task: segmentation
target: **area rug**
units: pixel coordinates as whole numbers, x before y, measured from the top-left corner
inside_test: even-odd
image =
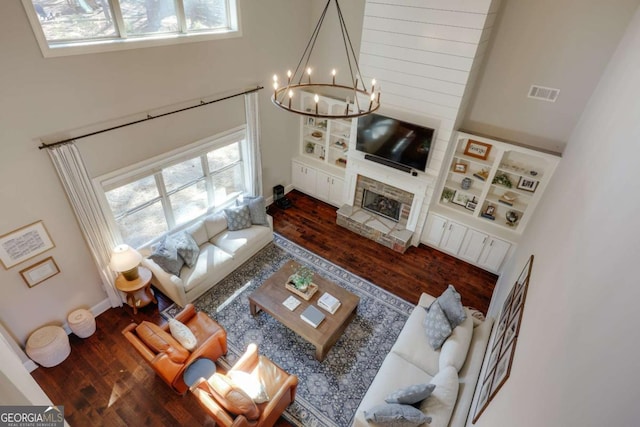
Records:
[[[288,372],[300,377],[295,401],[287,410],[283,417],[296,426],[348,426],[352,424],[355,412],[388,352],[391,348],[414,306],[388,292],[276,234],[274,241],[241,267],[194,302],[197,309],[206,312],[226,329],[229,349],[225,362],[231,366],[251,342],[256,343],[260,351]],[[359,296],[360,302],[356,316],[322,363],[314,359],[315,348],[267,314],[261,311],[254,318],[249,311],[248,296],[285,263],[292,259],[311,267],[317,274],[338,284]],[[169,308],[164,315],[174,314],[176,309]]]

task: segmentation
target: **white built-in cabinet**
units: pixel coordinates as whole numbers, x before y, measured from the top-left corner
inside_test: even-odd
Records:
[[[341,177],[320,169],[320,165],[312,166],[301,160],[294,159],[292,162],[292,181],[295,188],[311,196],[328,203],[334,206],[339,207],[345,204],[344,189],[344,179]]]
[[[461,223],[453,221],[443,216],[431,213],[428,217],[425,232],[424,230],[425,243],[484,269],[495,273],[499,272],[512,244],[489,234],[469,227]]]

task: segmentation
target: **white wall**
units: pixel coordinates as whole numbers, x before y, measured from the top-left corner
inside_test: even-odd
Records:
[[[640,8],[633,15],[627,31],[571,136],[563,159],[518,249],[511,270],[501,277],[490,311],[495,315],[527,257],[534,253],[535,259],[525,309],[510,377],[475,425],[479,427],[512,426],[524,427],[609,426],[635,426],[640,421],[640,408],[636,401],[640,381],[637,309],[640,293],[636,271],[640,233],[637,220],[640,202],[636,194],[640,177],[637,166],[640,155],[640,122],[638,118],[640,89]]]
[[[0,235],[42,219],[56,245],[54,249],[34,259],[7,270],[0,269],[0,321],[18,342],[24,343],[30,332],[47,322],[61,323],[69,312],[80,306],[91,307],[105,298],[99,278],[64,193],[46,153],[37,149],[41,137],[72,134],[73,130],[109,120],[259,83],[268,88],[270,77],[284,63],[296,63],[308,37],[311,2],[292,0],[275,0],[264,2],[241,0],[243,36],[239,38],[115,52],[43,59],[20,1],[0,1],[0,195],[3,210],[0,219]],[[79,142],[80,151],[86,156],[90,174],[95,176],[117,167],[190,143],[220,129],[231,128],[243,120],[238,102],[233,101],[224,105],[218,104]],[[270,90],[260,91],[260,100],[263,147],[264,188],[267,195],[274,184],[290,182],[290,158],[296,151],[298,118],[272,107],[269,102]],[[20,279],[19,270],[48,256],[53,256],[61,270],[60,274],[31,289]]]
[[[538,0],[534,1],[504,0],[486,64],[479,79],[476,92],[462,127],[468,131],[526,144],[558,152],[562,151],[627,24],[639,0]],[[527,96],[531,83],[561,89],[559,99],[554,103],[529,99]]]

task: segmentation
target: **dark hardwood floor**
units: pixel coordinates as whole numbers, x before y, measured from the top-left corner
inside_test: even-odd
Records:
[[[97,317],[97,333],[86,339],[81,339],[72,334],[70,338],[72,349],[71,355],[61,364],[52,368],[38,368],[31,374],[55,404],[65,405],[65,417],[71,426],[212,426],[216,424],[205,413],[191,394],[178,396],[151,370],[121,334],[121,330],[130,323],[146,320],[159,324],[163,322],[159,312],[171,303],[158,292],[159,304],[143,307],[135,316],[130,307],[111,309]],[[285,211],[270,207],[276,232],[335,263],[413,303],[417,302],[422,291],[437,295],[451,282],[462,295],[463,303],[486,312],[497,277],[425,246],[412,247],[404,254],[399,254],[335,225],[336,209],[331,206],[297,192],[288,195],[295,206]],[[281,418],[276,425],[281,427],[291,425]]]

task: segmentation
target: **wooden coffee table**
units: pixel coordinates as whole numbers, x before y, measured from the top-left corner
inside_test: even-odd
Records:
[[[289,261],[280,269],[264,282],[262,286],[249,296],[251,314],[255,316],[260,309],[269,314],[285,326],[316,347],[315,356],[317,360],[322,361],[356,314],[357,307],[360,300],[358,296],[331,282],[315,274],[313,281],[319,288],[310,300],[306,301],[285,288],[285,283],[298,265],[295,261]],[[315,305],[326,317],[316,329],[301,319],[300,314],[310,305]],[[318,307],[317,301],[326,291],[341,301],[341,305],[336,312],[332,314]],[[282,304],[290,295],[295,297],[302,302],[294,311],[290,311]]]

